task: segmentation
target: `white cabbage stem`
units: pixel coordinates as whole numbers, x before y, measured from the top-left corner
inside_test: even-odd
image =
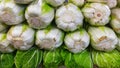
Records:
[[[118,39],[117,47],[116,47],[120,52],[120,35],[119,34],[117,35]]]
[[[24,15],[24,11],[25,7],[15,4],[16,3],[12,0],[2,0],[0,3],[0,22],[2,22],[8,25],[15,25],[21,23],[25,20]]]
[[[13,46],[13,44],[12,46],[8,40],[7,41],[6,33],[0,33],[0,52],[5,53],[9,53],[14,51],[15,50]]]
[[[111,12],[108,6],[104,4],[98,3],[89,3],[91,4],[86,4],[83,8],[82,10],[85,17],[86,21],[92,25],[97,26],[101,26],[105,25],[109,23],[110,17]]]
[[[118,43],[116,48],[120,51],[120,35],[118,35]]]
[[[82,27],[83,23],[83,18],[84,18],[79,8],[71,3],[68,4],[63,6],[61,6],[58,10],[57,8],[56,15],[56,21],[57,27],[65,31],[73,31],[81,27]]]
[[[112,9],[112,15],[111,13],[112,18],[110,23],[112,27],[116,33],[120,34],[120,8],[116,8]]]
[[[32,2],[33,1],[35,0],[13,0],[16,2],[14,3],[21,4],[28,4]]]
[[[11,27],[7,34],[7,38],[14,47],[15,48],[19,50],[27,50],[33,46],[34,42],[34,37],[35,31],[27,25],[23,24],[18,24],[20,25],[13,26]]]
[[[61,5],[66,1],[64,0],[45,0],[47,3],[55,7],[57,7]]]
[[[83,29],[79,30],[74,32],[68,33],[65,37],[64,41],[66,46],[68,50],[74,53],[78,53],[84,50],[88,47],[90,40],[90,38],[87,32]]]
[[[80,7],[81,7],[85,4],[85,0],[69,0],[69,2],[70,2]]]
[[[30,27],[31,26],[33,28],[37,29],[41,29],[46,28],[49,24],[50,26],[50,24],[54,18],[54,9],[48,5],[44,2],[42,1],[44,0],[36,0],[36,1],[28,6],[25,13],[25,16]]]
[[[51,27],[49,28],[41,30],[38,30],[36,36],[36,45],[42,49],[53,50],[61,46],[63,42],[64,34],[62,31],[54,27]]]
[[[114,31],[111,29],[107,27],[90,27],[88,31],[89,35],[90,33],[91,40],[91,44],[94,49],[102,51],[111,51],[116,48],[116,44],[118,43],[118,40],[116,35]]]
[[[113,8],[117,6],[117,0],[87,0],[87,2],[99,3],[103,3],[109,6],[109,8]]]

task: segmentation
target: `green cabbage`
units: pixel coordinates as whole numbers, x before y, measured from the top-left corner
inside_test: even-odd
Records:
[[[43,52],[37,48],[35,47],[32,48],[26,51],[20,51],[18,50],[15,57],[15,62],[14,60],[16,68],[37,68],[41,62],[42,60]]]
[[[14,68],[14,54],[12,53],[8,53],[10,54],[0,54],[0,68]]]
[[[111,52],[107,52],[97,51],[93,49],[92,50],[92,59],[95,67],[102,68],[119,68],[120,66],[120,52],[116,50],[114,50]]]
[[[62,62],[62,58],[60,54],[60,49],[57,49],[53,51],[45,51],[44,54],[43,59],[43,63],[45,67],[46,68],[58,68],[61,62]]]
[[[66,68],[93,68],[93,66],[91,56],[89,50],[85,49],[87,50],[85,50],[80,53],[75,54],[71,53],[70,52],[65,50],[61,50],[61,54],[60,52],[63,62],[64,60],[64,64]]]

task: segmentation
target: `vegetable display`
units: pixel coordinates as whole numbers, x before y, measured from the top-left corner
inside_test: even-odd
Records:
[[[0,68],[120,68],[120,0],[0,0]]]

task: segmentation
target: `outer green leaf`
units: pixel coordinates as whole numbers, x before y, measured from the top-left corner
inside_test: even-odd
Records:
[[[89,51],[87,50],[85,50],[80,53],[74,54],[67,51],[63,49],[61,51],[61,55],[63,59],[64,63],[64,64],[66,67],[67,68],[93,68],[93,66],[91,56]]]
[[[65,60],[67,55],[67,54],[70,52],[64,49],[61,49],[60,55],[61,55],[63,62]]]
[[[52,8],[48,5],[45,3],[43,3],[42,6],[42,14],[48,13],[52,10],[54,9]]]
[[[27,51],[17,51],[17,53],[15,57],[15,62],[16,68],[37,68],[37,66],[41,63],[42,57],[42,51],[36,48],[32,48]]]
[[[68,53],[65,60],[65,66],[68,68],[79,68],[80,67],[75,61],[73,57],[73,54],[72,53]]]
[[[58,68],[58,67],[60,64],[62,60],[60,53],[60,49],[56,49],[58,50],[50,51],[45,51],[44,54],[43,65],[44,63],[45,68]]]
[[[89,51],[87,50],[85,50],[81,53],[75,54],[73,55],[76,63],[79,65],[81,66],[79,67],[86,68],[93,68],[91,56]]]
[[[0,68],[13,68],[14,62],[14,55],[11,53],[7,54],[1,54],[0,57]]]
[[[65,49],[61,49],[61,53],[60,53],[63,61],[66,68],[78,68],[79,67],[75,62],[73,56],[74,55]]]
[[[92,57],[94,64],[94,66],[96,66],[100,68],[119,68],[120,66],[120,52],[116,50],[114,50],[111,52],[104,52],[93,50],[92,51]]]

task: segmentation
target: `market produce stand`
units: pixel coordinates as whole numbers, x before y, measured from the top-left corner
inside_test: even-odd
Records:
[[[0,68],[120,68],[120,0],[0,0]]]

